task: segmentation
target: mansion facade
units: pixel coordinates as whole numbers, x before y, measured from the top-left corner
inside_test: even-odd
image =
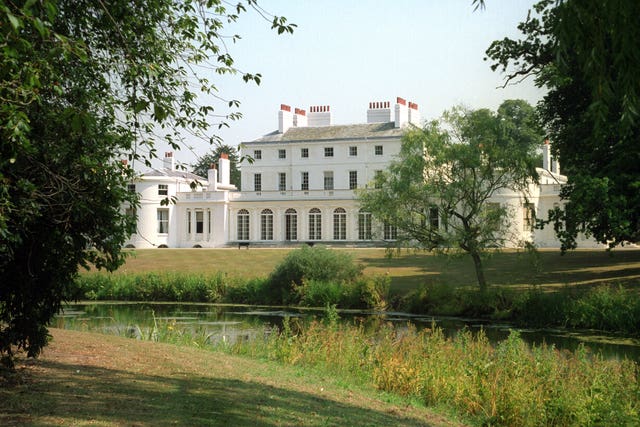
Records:
[[[282,104],[278,113],[278,129],[256,140],[242,144],[242,154],[253,159],[240,164],[242,190],[230,184],[230,160],[223,156],[208,172],[208,177],[201,177],[176,169],[172,153],[165,153],[163,168],[149,171],[128,186],[140,195],[140,204],[135,213],[138,218],[137,230],[127,243],[128,247],[142,248],[163,247],[182,248],[205,247],[213,248],[240,245],[293,245],[301,243],[344,244],[363,246],[381,245],[396,239],[398,233],[393,227],[378,223],[370,214],[359,209],[357,191],[371,186],[376,175],[386,169],[400,151],[402,136],[407,126],[420,125],[420,114],[417,104],[398,97],[396,102],[371,102],[366,112],[367,123],[351,125],[332,125],[330,106],[313,106],[307,111]],[[510,233],[516,236],[513,246],[529,241],[540,247],[560,247],[551,227],[540,230],[531,230],[532,212],[539,218],[546,217],[548,210],[561,203],[559,197],[560,188],[567,178],[560,174],[558,162],[551,158],[549,144],[543,147],[543,166],[539,168],[540,184],[531,184],[527,198],[522,194],[503,192],[494,195],[491,201],[508,206],[513,214]],[[583,240],[579,246],[594,246],[594,242]],[[161,202],[168,198],[175,202],[166,205]]]

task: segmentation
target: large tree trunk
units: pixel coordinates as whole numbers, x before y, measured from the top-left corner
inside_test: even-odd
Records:
[[[484,274],[480,253],[476,251],[473,251],[470,253],[473,260],[477,278],[481,293],[484,293],[486,291],[487,285]]]

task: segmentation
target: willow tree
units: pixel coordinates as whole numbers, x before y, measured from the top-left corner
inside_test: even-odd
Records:
[[[471,110],[456,108],[444,114],[441,120],[428,123],[424,128],[412,128],[403,136],[401,150],[398,157],[387,170],[377,176],[374,188],[363,191],[360,195],[361,207],[386,225],[398,228],[398,243],[426,250],[446,253],[458,251],[468,253],[473,261],[479,287],[483,292],[487,286],[482,263],[483,254],[490,248],[500,247],[513,238],[509,232],[512,215],[508,207],[495,202],[492,198],[501,192],[510,191],[521,193],[525,202],[530,184],[538,179],[536,171],[536,149],[542,140],[541,133],[534,120],[533,108],[523,100],[504,101],[496,113],[487,109]]]
[[[126,184],[132,177],[132,170],[118,159],[149,163],[155,156],[155,146],[162,140],[178,150],[186,133],[217,141],[208,128],[237,117],[237,101],[224,99],[223,108],[199,103],[199,94],[217,94],[212,75],[238,72],[227,46],[240,36],[225,34],[224,25],[238,19],[241,13],[253,8],[266,17],[254,0],[242,1],[229,9],[222,0],[0,0],[0,247],[0,354],[8,364],[15,349],[26,349],[28,356],[36,356],[47,342],[47,324],[59,310],[63,301],[73,297],[73,282],[79,267],[91,265],[112,270],[123,262],[122,245],[132,230],[132,221],[120,210],[123,202],[136,203],[135,196],[126,191]],[[283,17],[270,17],[271,26],[281,33],[294,30]],[[260,74],[239,73],[244,80],[259,82]]]

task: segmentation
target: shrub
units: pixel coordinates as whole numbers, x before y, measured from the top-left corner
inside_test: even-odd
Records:
[[[302,286],[305,280],[318,282],[342,284],[352,282],[362,274],[362,266],[356,264],[350,254],[343,252],[333,251],[324,247],[318,246],[310,247],[304,246],[300,249],[291,251],[269,276],[269,288],[272,295],[272,300],[279,303],[288,304],[297,302],[296,287]]]

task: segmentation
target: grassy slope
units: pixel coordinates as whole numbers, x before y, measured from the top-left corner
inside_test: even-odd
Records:
[[[224,426],[295,426],[338,425],[362,426],[377,425],[414,426],[429,425],[433,426],[456,425],[422,408],[386,402],[383,394],[346,386],[338,381],[301,369],[195,349],[80,332],[52,329],[53,340],[38,360],[21,363],[17,383],[4,383],[0,374],[0,426],[84,425],[117,426],[219,425]]]
[[[567,284],[586,285],[615,282],[635,284],[640,276],[640,250],[621,249],[610,253],[603,250],[580,250],[561,255],[558,250],[541,250],[537,260],[522,252],[510,251],[495,254],[485,262],[487,280],[492,284],[513,287],[525,287],[536,284],[552,289]],[[234,277],[248,278],[266,276],[286,256],[288,249],[252,249],[248,250],[228,249],[166,249],[136,250],[118,273],[160,271],[172,271],[202,273],[224,272]],[[405,252],[391,258],[385,257],[385,249],[338,249],[350,252],[357,260],[365,265],[365,272],[372,274],[389,274],[392,280],[391,294],[403,294],[414,289],[421,284],[440,283],[458,286],[475,286],[475,274],[470,259],[465,256],[450,258],[423,253]]]

